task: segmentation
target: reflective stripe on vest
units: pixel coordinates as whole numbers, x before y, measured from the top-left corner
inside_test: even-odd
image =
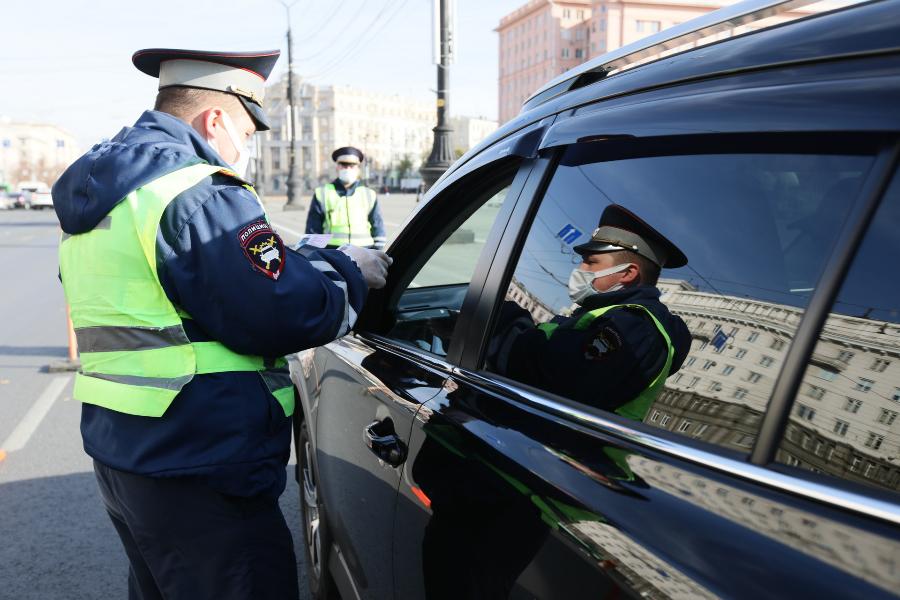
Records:
[[[328,246],[338,246],[348,243],[364,247],[374,245],[375,241],[372,236],[369,215],[375,203],[375,195],[373,190],[358,184],[352,195],[340,196],[333,183],[316,188],[316,195],[322,203],[325,214],[324,233],[332,233],[332,238],[328,241]]]
[[[664,366],[648,386],[635,398],[616,409],[615,413],[633,420],[641,421],[660,392],[670,372],[675,350],[665,329],[651,311],[641,304],[622,304],[608,306],[589,311],[583,314],[571,328],[578,330],[586,330],[594,320],[610,310],[618,308],[630,308],[642,311],[648,315],[663,338],[667,347],[667,356]],[[544,323],[537,326],[550,339],[555,331],[561,326],[556,323]]]
[[[82,234],[64,236],[60,243],[60,273],[75,329],[82,366],[75,379],[74,399],[128,414],[156,417],[163,415],[179,392],[197,374],[236,371],[258,371],[264,382],[271,371],[280,374],[287,361],[237,354],[218,342],[190,343],[181,321],[188,316],[172,304],[159,281],[156,269],[156,239],[160,220],[165,209],[175,197],[223,168],[207,164],[196,164],[166,175],[129,194],[103,220],[104,225]],[[269,387],[288,417],[293,411],[293,389],[281,378],[282,389]]]

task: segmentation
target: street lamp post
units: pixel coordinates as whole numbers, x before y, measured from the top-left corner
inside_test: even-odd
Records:
[[[451,42],[453,33],[451,26],[451,11],[454,0],[432,0],[439,5],[434,7],[438,23],[435,35],[439,42],[436,59],[437,65],[437,126],[433,128],[434,138],[432,149],[428,159],[420,171],[427,188],[431,187],[444,172],[450,167],[454,160],[451,138],[450,134],[452,130],[447,123],[447,113],[449,106],[449,65],[452,59],[452,51]]]
[[[287,199],[284,210],[299,210],[303,208],[297,200],[298,191],[301,185],[296,168],[296,123],[294,97],[293,75],[294,67],[292,57],[292,38],[290,9],[299,0],[295,0],[289,4],[279,0],[285,8],[287,17],[287,35],[288,67],[287,98],[289,113],[288,121],[290,130],[288,171],[287,184]]]

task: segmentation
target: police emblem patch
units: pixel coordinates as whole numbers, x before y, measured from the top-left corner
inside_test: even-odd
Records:
[[[284,259],[284,246],[282,240],[271,228],[267,222],[260,220],[244,227],[238,234],[239,242],[244,253],[255,270],[276,281],[282,272]]]
[[[588,360],[601,360],[610,353],[616,351],[622,346],[621,339],[617,331],[611,327],[605,327],[589,339],[584,349],[584,357]]]

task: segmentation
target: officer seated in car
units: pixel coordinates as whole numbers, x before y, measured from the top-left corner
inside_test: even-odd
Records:
[[[581,264],[571,272],[568,285],[570,297],[577,306],[570,316],[558,315],[548,322],[535,325],[529,312],[509,300],[502,306],[497,335],[489,346],[489,367],[517,381],[636,420],[642,420],[668,377],[680,368],[690,348],[691,336],[683,320],[669,311],[660,301],[660,290],[655,286],[662,267],[677,268],[687,264],[687,258],[676,246],[648,224],[622,206],[610,205],[604,211],[590,241],[573,248],[582,258]]]

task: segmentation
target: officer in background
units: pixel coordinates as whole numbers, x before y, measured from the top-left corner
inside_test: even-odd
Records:
[[[572,271],[568,284],[570,297],[577,307],[570,316],[556,316],[549,322],[535,326],[528,311],[511,302],[504,303],[497,335],[489,350],[494,369],[514,379],[577,401],[613,412],[634,420],[642,420],[668,377],[679,369],[690,349],[691,336],[684,322],[659,301],[660,291],[655,287],[662,267],[677,268],[687,264],[687,258],[675,245],[637,216],[619,205],[610,205],[603,212],[591,240],[573,248],[582,258],[581,265]]]
[[[360,183],[360,167],[365,158],[361,150],[351,146],[340,147],[331,154],[337,168],[337,178],[330,183],[316,188],[310,206],[306,227],[306,234],[332,234],[331,239],[326,244],[330,247],[339,247],[344,244],[380,249],[384,247],[386,238],[380,207],[374,190]]]
[[[60,275],[75,327],[83,370],[76,375],[74,397],[83,403],[81,429],[86,452],[92,457],[103,501],[130,559],[129,598],[297,598],[296,562],[290,535],[277,501],[285,486],[295,400],[284,355],[328,342],[349,332],[370,288],[383,287],[390,259],[380,252],[349,246],[342,250],[286,249],[245,175],[248,139],[257,131],[269,129],[262,106],[265,82],[280,52],[230,53],[148,48],[134,54],[132,61],[139,70],[160,80],[155,107],[109,141],[97,144],[64,173],[53,189],[54,206],[64,233],[60,246]]]

